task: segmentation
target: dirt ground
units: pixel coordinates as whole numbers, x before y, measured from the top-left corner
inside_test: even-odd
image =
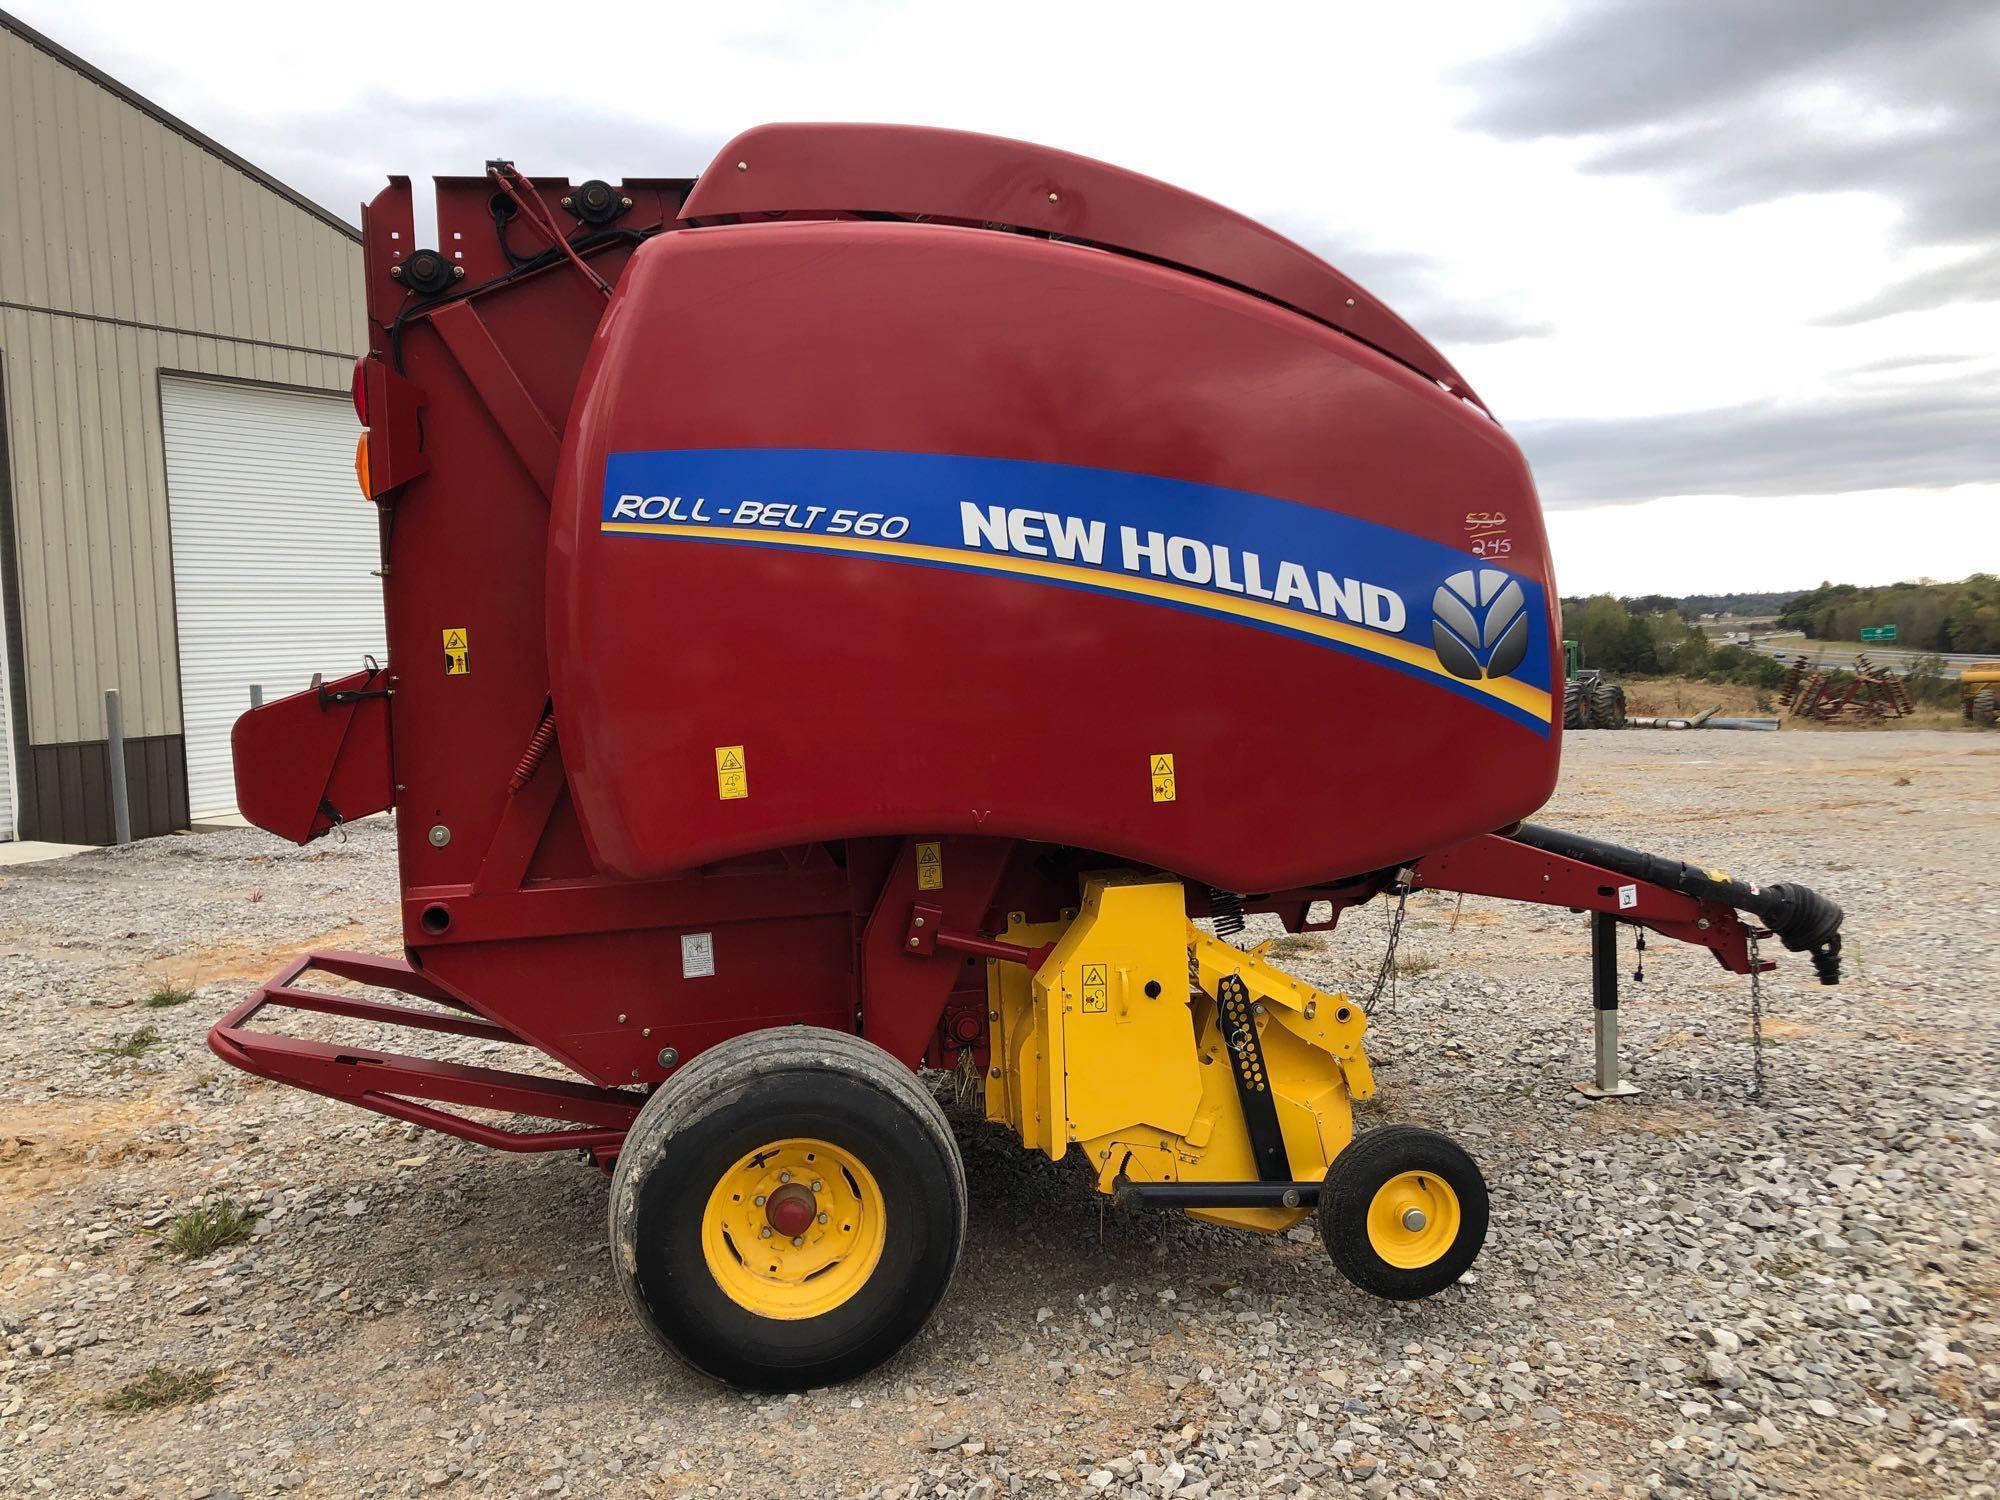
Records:
[[[1643,733],[1571,735],[1561,790],[1540,821],[1827,892],[1848,909],[1848,982],[1825,990],[1791,954],[1766,984],[1769,1092],[1750,1099],[1749,989],[1699,952],[1655,940],[1623,1014],[1636,1099],[1591,1104],[1572,1090],[1591,1058],[1584,921],[1570,913],[1432,896],[1411,903],[1394,999],[1370,1026],[1380,1091],[1358,1122],[1420,1121],[1455,1134],[1480,1159],[1494,1193],[1493,1230],[1471,1277],[1421,1305],[1375,1303],[1338,1280],[1312,1234],[1260,1239],[1106,1205],[1074,1163],[1051,1167],[970,1117],[957,1120],[973,1199],[966,1256],[946,1305],[910,1351],[855,1384],[782,1400],[724,1391],[671,1364],[630,1320],[607,1269],[603,1178],[573,1157],[494,1154],[235,1073],[205,1050],[204,1031],[248,986],[309,945],[396,950],[392,832],[380,822],[301,852],[254,831],[186,836],[0,872],[0,1285],[0,1493],[80,1496],[637,1495],[1539,1495],[1828,1494],[1993,1496],[2000,1398],[2000,998],[2000,739],[1957,733]],[[1389,914],[1377,904],[1327,939],[1288,944],[1287,965],[1323,987],[1368,987],[1381,961]],[[165,1241],[180,1214],[224,1201],[251,1212],[246,1241],[183,1259]]]

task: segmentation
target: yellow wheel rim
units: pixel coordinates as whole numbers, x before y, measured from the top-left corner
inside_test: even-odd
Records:
[[[838,1146],[811,1137],[776,1141],[744,1156],[722,1175],[711,1192],[704,1213],[702,1244],[706,1264],[721,1290],[736,1304],[761,1317],[791,1321],[821,1316],[850,1300],[873,1276],[886,1242],[886,1206],[876,1181],[860,1159]]]
[[[1430,1265],[1444,1256],[1458,1237],[1463,1217],[1456,1193],[1442,1178],[1430,1172],[1407,1171],[1392,1177],[1377,1190],[1367,1212],[1367,1229],[1370,1246],[1384,1262],[1401,1269],[1416,1269]]]

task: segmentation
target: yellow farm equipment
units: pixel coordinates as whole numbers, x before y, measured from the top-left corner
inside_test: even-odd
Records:
[[[1959,677],[1962,716],[1969,722],[1984,728],[1994,728],[2000,721],[2000,661],[1969,666],[1962,670]]]

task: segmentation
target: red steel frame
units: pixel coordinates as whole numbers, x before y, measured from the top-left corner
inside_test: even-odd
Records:
[[[1753,929],[1734,909],[1536,848],[1499,835],[1489,835],[1424,858],[1413,867],[1411,888],[1461,892],[1608,914],[1676,940],[1708,948],[1724,968],[1741,975],[1753,971],[1748,940]],[[1763,959],[1755,965],[1760,971],[1776,968],[1775,960]]]
[[[355,952],[329,951],[302,955],[253,993],[210,1031],[209,1044],[219,1057],[249,1072],[498,1149],[521,1152],[582,1148],[605,1161],[614,1156],[645,1095],[560,1079],[303,1039],[253,1029],[249,1023],[268,1007],[311,1012],[516,1045],[530,1045],[504,1027],[478,1018],[314,991],[298,983],[314,972],[446,1005],[456,1003],[404,961]],[[576,1129],[523,1131],[502,1129],[419,1100],[575,1122]]]

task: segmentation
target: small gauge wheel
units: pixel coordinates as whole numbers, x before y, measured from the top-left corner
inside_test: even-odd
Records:
[[[1392,1126],[1360,1134],[1330,1165],[1318,1205],[1318,1221],[1323,1241],[1337,1269],[1359,1289],[1390,1300],[1414,1300],[1432,1295],[1455,1283],[1477,1258],[1488,1228],[1489,1204],[1486,1186],[1476,1163],[1461,1147],[1443,1135],[1416,1127]]]

